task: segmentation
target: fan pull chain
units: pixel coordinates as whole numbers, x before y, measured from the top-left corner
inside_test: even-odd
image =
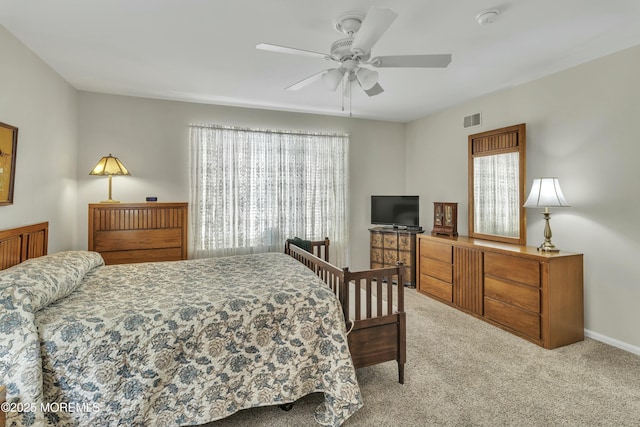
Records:
[[[345,110],[344,100],[345,96],[345,80],[341,80],[341,111],[344,112]]]
[[[350,81],[349,86],[349,116],[351,119],[352,115],[352,84]]]

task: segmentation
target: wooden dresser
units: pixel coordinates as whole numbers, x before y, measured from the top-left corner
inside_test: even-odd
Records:
[[[543,253],[532,247],[512,245],[462,237],[440,237],[418,235],[417,258],[418,291],[464,311],[539,345],[550,349],[584,340],[583,271],[583,255],[565,252]]]
[[[381,227],[370,228],[370,268],[377,268],[394,267],[398,261],[402,262],[406,267],[405,280],[405,286],[415,286],[416,268],[416,235],[423,232],[420,230],[398,229]]]
[[[187,259],[188,203],[161,203],[151,202],[149,203],[123,203],[111,204],[105,203],[89,204],[88,227],[88,250],[100,252],[107,264],[116,264],[155,261],[170,261]]]

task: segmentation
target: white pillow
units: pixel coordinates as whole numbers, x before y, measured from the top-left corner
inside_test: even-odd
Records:
[[[27,311],[33,313],[60,299],[65,297],[74,291],[80,284],[85,274],[94,268],[104,264],[103,259],[99,253],[87,251],[66,251],[31,259],[0,272],[0,301],[10,298],[14,304],[20,305]]]

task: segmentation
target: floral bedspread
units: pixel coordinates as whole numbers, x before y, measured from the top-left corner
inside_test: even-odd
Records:
[[[7,386],[8,402],[23,412],[9,412],[8,425],[137,426],[176,426],[200,424],[226,417],[244,408],[292,402],[308,393],[323,392],[326,400],[315,412],[315,420],[322,425],[339,425],[363,405],[347,343],[344,323],[336,296],[310,271],[287,255],[274,253],[201,260],[104,266],[97,253],[79,251],[55,254],[0,272],[0,377]],[[63,278],[45,277],[53,272]]]

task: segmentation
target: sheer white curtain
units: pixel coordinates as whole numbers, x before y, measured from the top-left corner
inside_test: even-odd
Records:
[[[474,213],[474,231],[478,233],[514,237],[518,237],[519,222],[519,207],[520,201],[518,180],[519,174],[519,160],[518,153],[508,153],[497,155],[474,157],[474,202],[475,206]],[[512,177],[510,182],[508,177]]]
[[[349,135],[292,132],[235,128],[216,126],[190,125],[190,163],[191,257],[199,258],[283,250],[285,239],[295,236],[314,241],[326,237],[331,238],[331,257],[339,266],[345,262],[348,233],[348,211],[347,204]]]

